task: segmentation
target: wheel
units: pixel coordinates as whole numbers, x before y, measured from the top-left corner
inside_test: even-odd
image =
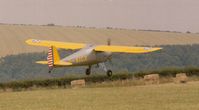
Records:
[[[89,68],[87,69],[86,70],[86,75],[90,75],[91,71]]]
[[[110,70],[107,71],[107,76],[110,77],[112,76],[112,71]]]

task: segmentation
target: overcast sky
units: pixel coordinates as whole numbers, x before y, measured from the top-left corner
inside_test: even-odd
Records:
[[[45,24],[52,23],[60,25],[73,26],[78,25],[90,27],[115,27],[135,29],[146,29],[180,31],[186,32],[187,31],[195,32],[199,32],[199,0],[0,0],[0,22],[3,23],[28,24]]]

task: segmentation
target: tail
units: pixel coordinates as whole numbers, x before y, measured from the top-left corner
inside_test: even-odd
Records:
[[[49,46],[48,56],[47,57],[47,61],[37,61],[36,63],[47,65],[48,65],[49,69],[49,73],[51,73],[51,71],[52,71],[54,67],[65,66],[69,66],[73,64],[69,62],[65,62],[60,60],[60,56],[56,47],[55,46],[51,46],[50,48]]]
[[[52,46],[49,48],[47,60],[48,61],[49,73],[50,73],[55,65],[55,62],[59,62],[60,61],[60,57],[56,47]]]
[[[47,64],[49,68],[49,74],[51,72],[55,65],[59,62],[60,62],[60,56],[58,52],[56,47],[55,46],[51,46],[50,48],[49,46],[48,56],[47,57],[47,61],[38,61],[35,63],[43,64]]]

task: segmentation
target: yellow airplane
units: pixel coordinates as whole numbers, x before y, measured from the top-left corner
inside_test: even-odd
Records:
[[[87,74],[85,75],[90,75],[91,71],[91,66],[96,64],[102,68],[106,73],[109,77],[112,76],[112,71],[106,68],[105,64],[103,63],[105,62],[111,58],[113,52],[114,53],[130,53],[134,54],[139,53],[147,53],[160,50],[163,48],[155,47],[157,48],[147,47],[136,47],[120,46],[116,46],[110,45],[110,41],[109,40],[108,45],[95,45],[91,44],[75,43],[62,42],[52,41],[40,40],[34,39],[30,39],[26,41],[27,44],[37,46],[41,46],[48,47],[49,49],[48,54],[47,61],[37,61],[36,63],[47,65],[48,65],[49,69],[49,73],[51,72],[53,68],[58,67],[80,66],[88,66],[85,73]],[[57,48],[73,50],[78,50],[78,51],[62,59],[60,59],[59,52],[58,54]]]

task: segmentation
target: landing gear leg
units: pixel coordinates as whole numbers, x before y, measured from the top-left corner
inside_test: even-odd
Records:
[[[111,77],[112,75],[112,71],[111,70],[107,70],[107,69],[104,63],[100,63],[99,65],[106,73],[108,77]]]
[[[87,67],[85,74],[86,72],[86,75],[90,75],[91,71],[91,67],[90,65],[88,69]]]

